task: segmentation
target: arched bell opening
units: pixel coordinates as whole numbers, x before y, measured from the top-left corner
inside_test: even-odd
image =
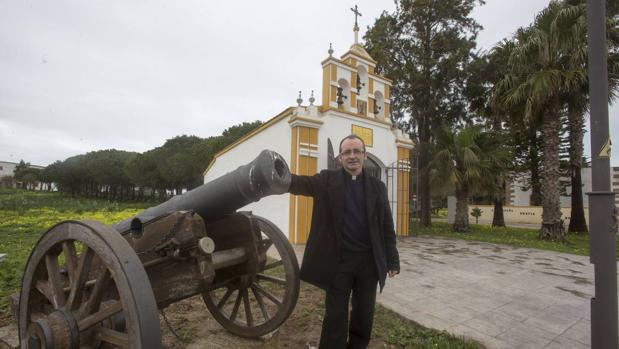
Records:
[[[372,112],[376,118],[382,119],[385,117],[384,110],[384,98],[383,94],[379,91],[376,91],[374,94],[375,98],[374,109]]]
[[[336,100],[338,107],[346,111],[350,111],[351,107],[351,90],[350,83],[345,79],[339,79],[338,82]]]

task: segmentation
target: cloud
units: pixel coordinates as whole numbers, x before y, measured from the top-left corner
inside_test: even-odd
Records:
[[[300,89],[306,101],[312,88],[318,101],[321,97],[322,75],[320,66],[331,41],[337,56],[343,54],[353,42],[351,7],[358,3],[362,16],[358,21],[363,32],[383,10],[392,11],[395,5],[391,0],[334,2],[328,1],[267,0],[256,2],[194,1],[120,1],[35,0],[0,2],[0,148],[0,159],[12,161],[21,159],[42,165],[87,151],[112,148],[141,152],[163,144],[166,139],[185,133],[205,137],[219,134],[226,128],[244,121],[267,120],[294,103]],[[486,6],[475,10],[474,16],[487,28],[479,37],[480,46],[488,48],[500,38],[514,31],[517,26],[530,23],[537,7],[544,7],[538,0],[511,2],[488,0]]]

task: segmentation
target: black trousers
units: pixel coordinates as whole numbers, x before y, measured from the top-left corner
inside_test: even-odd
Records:
[[[370,341],[375,306],[378,277],[372,252],[343,252],[337,272],[333,283],[327,291],[325,301],[325,311],[319,349],[365,349]],[[352,292],[352,307],[350,315],[350,326],[348,311]]]

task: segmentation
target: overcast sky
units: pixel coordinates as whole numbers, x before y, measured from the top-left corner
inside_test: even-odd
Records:
[[[326,56],[331,41],[337,57],[341,56],[352,44],[354,16],[350,10],[357,3],[363,16],[359,18],[361,37],[383,10],[392,11],[395,4],[390,0],[327,1],[266,0],[258,1],[119,1],[47,0],[25,1],[0,0],[0,161],[17,162],[21,159],[36,165],[44,165],[89,151],[112,148],[130,151],[142,152],[163,144],[167,139],[184,134],[206,137],[220,134],[226,128],[244,121],[267,120],[294,104],[300,89],[306,102],[311,90],[315,90],[316,100],[320,101],[322,73],[320,63]],[[476,9],[473,15],[484,28],[477,41],[481,48],[488,49],[521,26],[531,23],[536,13],[547,4],[547,0],[487,0],[485,6]],[[610,109],[613,144],[618,144],[619,127],[615,111]],[[613,165],[619,165],[619,152],[613,152]]]

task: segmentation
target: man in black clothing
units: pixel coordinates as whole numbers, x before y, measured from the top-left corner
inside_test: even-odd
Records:
[[[392,277],[399,273],[399,259],[393,222],[385,185],[378,179],[363,173],[363,163],[367,158],[364,141],[351,134],[340,142],[340,161],[343,168],[335,171],[324,170],[313,176],[292,176],[290,193],[313,197],[313,211],[311,227],[300,272],[301,279],[326,290],[325,311],[319,349],[366,348],[370,340],[376,296],[377,282],[382,292],[387,274]],[[349,325],[348,306],[352,292],[352,308]]]

